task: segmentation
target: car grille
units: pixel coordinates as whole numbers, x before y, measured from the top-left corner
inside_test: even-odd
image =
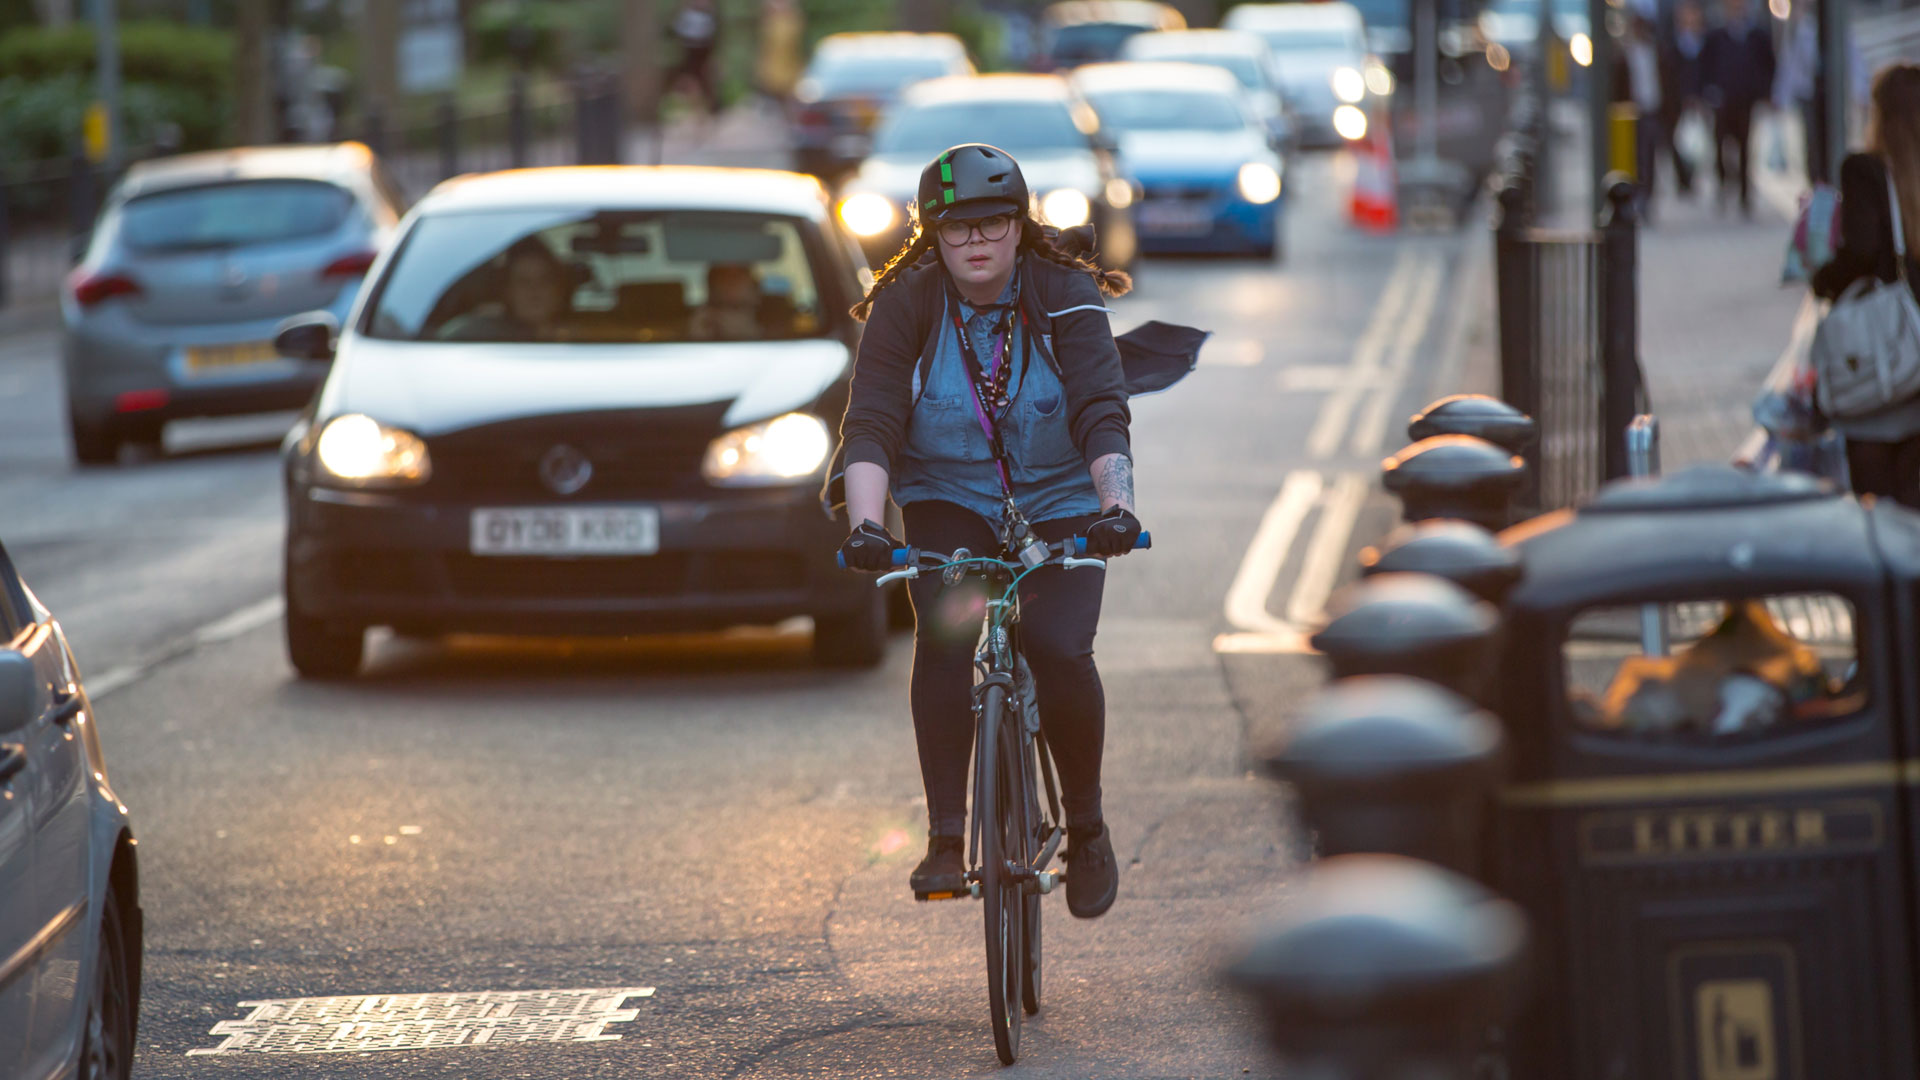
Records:
[[[1217,184],[1189,183],[1155,183],[1144,185],[1144,198],[1151,200],[1170,200],[1204,202],[1211,202],[1222,194],[1222,186]]]
[[[761,591],[804,585],[804,568],[798,556],[782,552],[716,552],[712,553],[671,553],[635,558],[565,559],[486,557],[459,554],[444,556],[448,586],[455,598],[534,600],[649,598]]]
[[[521,418],[462,430],[428,439],[432,476],[421,492],[431,498],[479,501],[549,502],[559,498],[598,500],[665,495],[704,488],[699,471],[706,448],[720,430],[727,403],[661,409],[612,410]],[[562,497],[541,479],[541,459],[560,445],[574,448],[592,464],[592,475],[581,489]]]

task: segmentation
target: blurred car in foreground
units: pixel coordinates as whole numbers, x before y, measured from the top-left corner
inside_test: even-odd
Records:
[[[1242,31],[1214,29],[1147,33],[1130,38],[1121,50],[1120,59],[1134,61],[1182,62],[1220,67],[1230,72],[1246,91],[1260,121],[1274,137],[1287,143],[1295,140],[1299,131],[1284,92],[1278,65],[1271,50],[1258,35]]]
[[[344,319],[365,274],[404,213],[404,199],[366,146],[347,143],[329,146],[244,148],[192,154],[135,164],[108,196],[84,259],[69,277],[62,294],[63,350],[73,450],[81,464],[112,463],[125,442],[157,447],[168,420],[299,408],[326,375],[324,366],[281,357],[272,348],[275,326],[288,315],[323,308]]]
[[[1337,0],[1321,3],[1260,3],[1239,5],[1228,12],[1222,26],[1254,33],[1264,39],[1275,55],[1284,91],[1297,116],[1301,146],[1332,147],[1365,137],[1377,103],[1392,92],[1393,79],[1385,67],[1373,61],[1368,52],[1363,17],[1351,4]]]
[[[131,1074],[139,1004],[143,931],[134,843],[127,809],[112,790],[91,704],[63,630],[23,583],[4,549],[0,549],[0,727],[0,1076],[124,1080]]]
[[[909,84],[931,78],[975,72],[960,39],[950,34],[877,32],[834,34],[821,41],[794,92],[792,130],[797,167],[829,181],[855,166],[869,152],[871,131],[878,118]]]
[[[930,81],[911,88],[877,131],[874,152],[846,184],[839,203],[840,220],[859,238],[872,265],[880,266],[898,250],[911,232],[910,208],[922,168],[938,154],[958,143],[985,142],[1008,151],[1018,160],[1035,199],[1035,212],[1049,225],[1063,229],[1094,223],[1100,263],[1110,267],[1131,267],[1138,252],[1132,213],[1134,186],[1119,172],[1109,134],[1101,130],[1097,115],[1063,78],[1049,75],[991,75]]]
[[[832,556],[846,529],[823,513],[817,498],[847,391],[858,327],[846,310],[860,296],[863,264],[813,177],[749,169],[613,167],[524,170],[448,180],[417,205],[343,328],[324,312],[290,321],[277,340],[283,353],[333,362],[326,384],[283,444],[287,487],[286,632],[291,662],[304,677],[345,677],[361,665],[365,628],[385,625],[404,633],[616,634],[718,628],[813,616],[815,658],[830,664],[875,664],[884,653],[888,599],[868,582],[837,570]]]
[[[1152,0],[1066,0],[1047,6],[1041,17],[1040,66],[1045,70],[1057,70],[1088,63],[1114,60],[1127,39],[1144,32],[1180,30],[1188,25],[1178,9]]]
[[[1143,197],[1133,211],[1142,249],[1148,252],[1249,252],[1271,258],[1282,249],[1285,161],[1248,104],[1244,90],[1230,72],[1204,65],[1142,62],[1089,65],[1076,70],[1073,83],[1100,116],[1103,128],[1114,133],[1131,177],[1141,185]]]

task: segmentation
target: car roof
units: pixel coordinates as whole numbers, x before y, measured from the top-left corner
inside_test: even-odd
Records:
[[[914,105],[975,101],[1057,101],[1065,103],[1072,99],[1072,89],[1063,78],[1053,75],[1012,74],[946,76],[919,82],[905,91],[905,102]]]
[[[945,33],[926,33],[876,31],[872,32],[841,32],[824,37],[815,48],[815,60],[830,55],[835,59],[853,57],[878,59],[906,54],[948,57],[962,57],[966,55],[965,45],[956,35]]]
[[[1256,55],[1270,51],[1265,41],[1249,31],[1228,29],[1192,29],[1143,33],[1128,39],[1123,48],[1123,55],[1161,52],[1165,54],[1194,55],[1210,54],[1225,55]]]
[[[1244,30],[1312,28],[1363,28],[1364,20],[1357,7],[1339,0],[1313,3],[1257,3],[1240,5],[1230,11],[1223,22],[1224,28]]]
[[[322,145],[241,147],[197,152],[138,162],[130,166],[119,188],[125,198],[172,189],[243,180],[270,179],[300,179],[331,181],[364,176],[371,171],[375,157],[366,146],[356,141]]]
[[[1218,66],[1172,61],[1118,61],[1085,65],[1075,70],[1072,76],[1074,86],[1086,94],[1132,89],[1180,89],[1211,90],[1237,95],[1242,86],[1231,72]]]
[[[685,209],[755,211],[819,220],[826,218],[826,192],[815,177],[775,170],[689,166],[570,166],[511,170],[457,177],[441,183],[419,202],[415,210],[423,214],[534,207],[560,207],[588,209]]]
[[[1058,26],[1089,23],[1114,23],[1164,28],[1184,27],[1187,23],[1177,8],[1150,0],[1064,0],[1046,8],[1042,16],[1044,22]]]

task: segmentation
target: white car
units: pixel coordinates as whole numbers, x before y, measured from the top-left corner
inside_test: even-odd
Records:
[[[1365,22],[1358,9],[1342,0],[1320,3],[1258,3],[1238,5],[1227,13],[1222,26],[1258,34],[1275,54],[1282,83],[1299,119],[1302,146],[1337,146],[1364,136],[1376,102],[1392,92],[1392,76],[1368,54]]]
[[[1479,29],[1487,41],[1505,48],[1513,57],[1528,61],[1537,54],[1542,0],[1492,0],[1478,18]],[[1588,37],[1590,26],[1589,10],[1585,0],[1549,0],[1555,36],[1578,65],[1585,66],[1592,62],[1592,46]]]
[[[63,630],[21,581],[4,550],[0,549],[0,774],[0,1076],[123,1080],[131,1074],[139,1000],[142,926],[134,843],[127,811],[111,787],[92,709]]]
[[[1122,48],[1119,59],[1129,61],[1185,62],[1219,67],[1231,72],[1247,92],[1264,126],[1278,139],[1288,143],[1298,138],[1292,106],[1286,96],[1279,65],[1271,49],[1259,35],[1237,30],[1209,29],[1154,32],[1131,36]]]
[[[520,170],[448,180],[412,209],[344,326],[323,311],[288,322],[276,342],[284,354],[332,362],[328,378],[283,445],[287,484],[286,627],[289,658],[303,677],[343,678],[360,668],[366,628],[384,625],[406,633],[618,634],[714,629],[812,616],[816,659],[835,665],[873,665],[885,656],[888,598],[833,560],[848,527],[822,510],[820,495],[845,403],[860,326],[846,312],[861,294],[865,264],[814,177],[754,169],[608,167]]]

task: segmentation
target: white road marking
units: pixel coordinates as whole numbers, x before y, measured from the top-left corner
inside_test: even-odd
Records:
[[[1321,620],[1371,485],[1368,475],[1342,472],[1330,484],[1319,470],[1290,472],[1259,526],[1225,599],[1225,616],[1234,631],[1216,636],[1213,649],[1220,653],[1310,653],[1310,627]],[[1434,315],[1444,279],[1444,260],[1439,252],[1405,248],[1401,254],[1357,344],[1350,365],[1329,368],[1323,365],[1284,368],[1277,380],[1282,389],[1331,390],[1307,438],[1306,451],[1310,460],[1330,459],[1345,440],[1355,455],[1378,454],[1394,405]],[[1268,611],[1267,603],[1307,516],[1318,506],[1320,512],[1287,601],[1285,618]],[[1355,421],[1364,399],[1366,408]]]
[[[1337,388],[1327,400],[1307,438],[1306,451],[1309,458],[1321,461],[1331,457],[1348,431],[1352,415],[1366,389],[1364,382],[1377,376],[1381,368],[1380,357],[1388,345],[1397,320],[1402,315],[1418,259],[1411,249],[1403,250],[1356,346],[1349,369],[1351,381]]]
[[[1277,496],[1264,515],[1226,597],[1225,612],[1230,625],[1243,632],[1284,634],[1298,632],[1267,611],[1267,600],[1277,581],[1279,570],[1293,544],[1300,527],[1322,494],[1324,483],[1318,471],[1299,470],[1289,474]]]
[[[241,1001],[238,1008],[253,1010],[246,1018],[218,1022],[209,1034],[225,1037],[217,1047],[187,1050],[189,1057],[246,1053],[354,1053],[550,1043],[585,1043],[618,1041],[622,1036],[603,1033],[605,1025],[636,1020],[639,1009],[620,1007],[630,999],[653,997],[654,987],[370,995]]]
[[[1435,309],[1442,279],[1442,267],[1438,258],[1434,257],[1424,265],[1407,314],[1401,323],[1386,365],[1387,375],[1377,385],[1370,400],[1353,429],[1350,450],[1358,456],[1370,456],[1382,452],[1390,413],[1398,398],[1412,365],[1413,357],[1429,326]]]
[[[202,625],[141,659],[83,679],[89,698],[96,702],[142,679],[158,667],[188,654],[200,647],[229,641],[281,618],[284,613],[284,597],[275,595],[241,608]]]
[[[1325,498],[1319,522],[1302,558],[1287,608],[1287,620],[1296,627],[1318,626],[1324,620],[1326,603],[1334,587],[1360,512],[1371,487],[1369,476],[1359,473],[1346,473],[1339,476]]]

